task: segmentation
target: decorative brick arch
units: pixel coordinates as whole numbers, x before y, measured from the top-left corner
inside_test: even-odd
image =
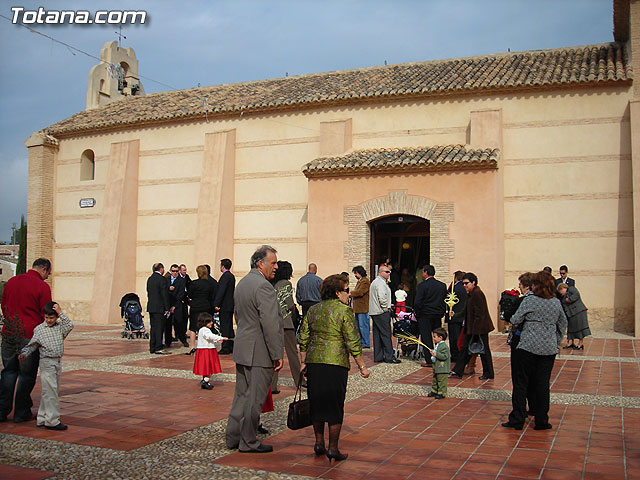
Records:
[[[371,199],[359,205],[344,207],[344,222],[348,227],[348,239],[344,244],[344,254],[350,271],[357,265],[362,265],[366,268],[370,263],[371,254],[370,247],[370,230],[368,222],[390,215],[411,215],[430,220],[430,259],[435,268],[438,276],[445,279],[449,277],[449,262],[454,256],[454,245],[449,236],[449,223],[454,220],[454,203],[438,203],[427,198],[413,195],[408,195],[406,190],[391,191],[388,196]],[[370,271],[370,277],[375,279],[375,274]]]

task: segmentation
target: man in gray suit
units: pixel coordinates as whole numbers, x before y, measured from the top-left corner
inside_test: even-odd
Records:
[[[272,446],[261,444],[256,435],[261,413],[273,375],[283,367],[283,325],[276,293],[269,280],[273,279],[277,266],[276,249],[263,244],[251,257],[251,270],[238,284],[234,292],[235,314],[237,330],[232,358],[236,364],[236,382],[235,391],[226,429],[226,446],[231,449],[238,448],[241,453],[264,453],[274,451]]]

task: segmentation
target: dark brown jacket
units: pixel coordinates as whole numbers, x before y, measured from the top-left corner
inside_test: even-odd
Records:
[[[466,311],[465,330],[468,335],[472,335],[487,334],[494,330],[494,325],[491,319],[488,308],[485,295],[477,285],[468,296],[466,304]]]
[[[368,277],[362,277],[357,283],[355,288],[351,291],[351,296],[353,300],[353,310],[355,314],[362,313],[368,313],[369,307],[369,298],[370,282]]]

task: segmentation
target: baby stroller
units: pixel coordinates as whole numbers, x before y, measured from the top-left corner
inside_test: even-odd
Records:
[[[404,306],[405,311],[400,311],[397,316],[392,314],[394,318],[393,329],[393,334],[396,338],[396,347],[394,351],[396,359],[401,355],[416,360],[420,357],[420,352],[417,344],[406,339],[398,338],[398,335],[406,335],[418,338],[419,334],[419,330],[417,320],[414,311],[411,307]]]
[[[124,329],[121,335],[124,338],[133,339],[134,337],[148,339],[149,335],[144,327],[143,316],[139,296],[134,293],[128,293],[123,296],[120,303],[121,311],[121,315],[124,320]]]

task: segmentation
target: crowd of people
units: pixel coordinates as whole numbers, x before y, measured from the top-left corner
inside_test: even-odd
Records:
[[[226,258],[220,261],[220,276],[218,282],[211,275],[211,267],[207,265],[200,265],[196,267],[197,278],[193,280],[188,276],[186,264],[172,264],[169,271],[165,273],[164,265],[160,262],[153,265],[152,274],[147,281],[147,308],[150,324],[150,354],[167,354],[165,348],[169,348],[173,342],[177,340],[190,349],[187,355],[196,354],[196,337],[199,330],[198,319],[201,313],[219,314],[220,332],[225,339],[219,353],[225,355],[232,353],[234,336],[233,323],[235,276],[231,273],[232,261]],[[187,329],[190,337],[187,342]]]
[[[307,388],[314,435],[314,453],[339,462],[348,456],[338,450],[351,356],[364,379],[371,375],[363,360],[363,350],[373,346],[373,362],[400,363],[392,344],[391,319],[410,309],[406,289],[400,282],[394,295],[389,285],[393,266],[386,261],[377,267],[376,278],[370,282],[362,265],[353,268],[356,285],[350,293],[348,272],[319,278],[316,265],[312,262],[293,290],[291,262],[278,261],[275,248],[265,245],[255,251],[250,260],[251,271],[236,285],[230,258],[220,260],[220,277],[216,282],[208,265],[196,266],[197,279],[190,279],[185,265],[172,264],[167,273],[162,263],[155,263],[147,283],[151,354],[164,354],[173,341],[179,341],[194,358],[193,373],[201,377],[201,389],[214,389],[209,377],[221,371],[219,355],[232,354],[236,367],[235,390],[225,434],[227,447],[241,452],[262,453],[274,450],[258,440],[257,433],[268,433],[260,423],[260,414],[273,409],[272,394],[278,394],[278,372],[283,368],[285,351],[296,388]],[[520,275],[518,297],[500,314],[511,326],[508,342],[511,346],[512,411],[502,427],[522,429],[528,414],[535,418],[535,430],[552,429],[548,416],[550,377],[556,355],[564,337],[567,349],[584,350],[583,339],[590,334],[586,308],[564,264],[556,280],[546,268],[539,272]],[[0,422],[13,410],[13,422],[25,422],[33,419],[31,394],[39,365],[43,387],[36,425],[57,430],[68,428],[60,420],[58,398],[63,342],[74,325],[51,298],[51,290],[45,281],[51,273],[51,261],[42,258],[35,261],[31,270],[8,281],[1,299],[5,321],[2,333],[2,354],[3,368],[0,378]],[[433,383],[428,397],[439,399],[446,397],[448,377],[462,378],[475,355],[482,359],[482,381],[495,378],[488,334],[495,329],[485,297],[475,273],[456,271],[451,286],[436,279],[433,265],[425,265],[412,302],[419,333],[412,340],[421,345],[422,366],[433,368]],[[214,314],[219,316],[220,332],[215,328]],[[325,423],[328,427],[328,445],[325,441]]]

